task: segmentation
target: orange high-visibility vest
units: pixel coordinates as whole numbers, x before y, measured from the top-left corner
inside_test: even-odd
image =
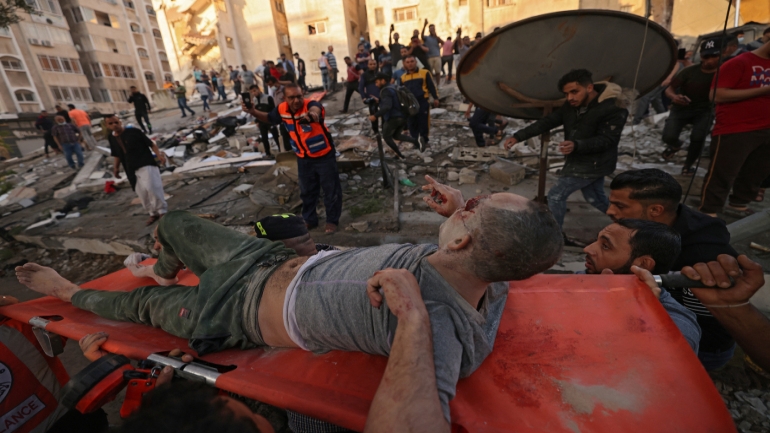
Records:
[[[295,113],[290,113],[288,102],[281,103],[277,108],[284,125],[289,133],[291,146],[296,155],[301,158],[307,157],[314,158],[322,157],[332,151],[333,147],[330,135],[324,123],[310,123],[302,124],[298,121],[308,112],[308,104],[313,101],[305,100],[302,109]],[[325,110],[321,106],[321,117],[325,117]]]

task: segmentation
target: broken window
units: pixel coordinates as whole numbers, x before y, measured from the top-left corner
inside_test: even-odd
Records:
[[[417,19],[417,8],[413,6],[414,7],[410,7],[398,9],[394,9],[394,21],[399,22],[415,20]]]
[[[326,25],[327,25],[326,21],[322,21],[320,22],[316,22],[308,24],[308,34],[310,35],[321,34],[325,34],[327,30],[326,29]]]

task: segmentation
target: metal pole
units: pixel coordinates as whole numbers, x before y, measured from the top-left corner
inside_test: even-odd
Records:
[[[736,0],[735,7],[734,26],[734,27],[738,27],[739,26],[740,14],[741,0]]]
[[[550,131],[541,134],[541,147],[539,161],[539,169],[538,190],[537,201],[543,204],[546,204],[545,186],[548,167],[548,145],[550,141]],[[544,107],[544,117],[550,114],[553,108],[551,104]]]

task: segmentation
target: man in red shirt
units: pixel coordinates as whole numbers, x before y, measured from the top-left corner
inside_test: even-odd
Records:
[[[347,66],[346,92],[344,102],[344,108],[339,112],[343,113],[347,113],[351,97],[354,92],[358,92],[358,87],[360,76],[360,74],[357,68],[357,64],[353,63],[351,58],[346,56],[344,60]]]
[[[716,122],[712,133],[711,154],[711,167],[704,183],[700,211],[713,216],[724,209],[725,213],[741,217],[749,214],[748,205],[757,195],[761,183],[770,173],[770,40],[756,50],[742,54],[728,61],[722,66],[715,84]],[[723,206],[732,187],[728,205]]]

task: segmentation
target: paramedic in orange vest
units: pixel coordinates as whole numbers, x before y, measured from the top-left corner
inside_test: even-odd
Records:
[[[336,152],[332,138],[324,122],[325,110],[319,102],[304,100],[302,89],[296,84],[285,85],[285,100],[269,113],[263,112],[243,105],[243,110],[255,117],[258,121],[277,125],[283,123],[289,134],[291,146],[298,158],[299,183],[302,203],[302,215],[308,229],[314,229],[319,223],[316,208],[321,188],[324,192],[324,204],[326,211],[326,233],[336,233],[342,208],[342,193],[336,159]]]
[[[101,409],[85,415],[60,405],[57,400],[62,388],[70,379],[59,358],[46,356],[28,324],[0,315],[0,432],[29,433],[51,433],[77,431],[84,433],[107,432],[108,424],[106,413]],[[0,296],[0,306],[16,304],[18,300],[10,296]]]

